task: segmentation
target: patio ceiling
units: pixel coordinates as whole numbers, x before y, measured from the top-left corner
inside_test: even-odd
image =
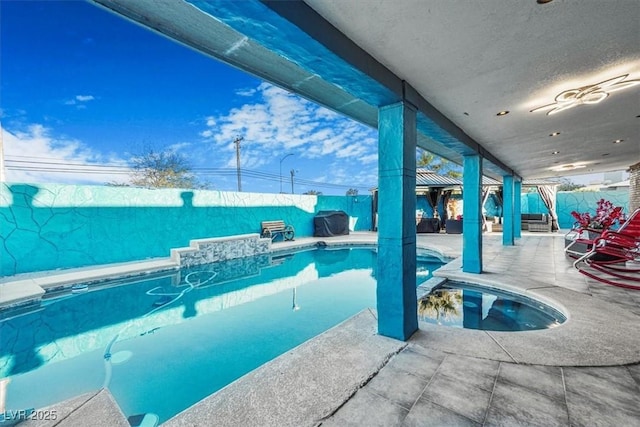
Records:
[[[598,1],[594,0],[556,1],[542,5],[533,0],[522,1],[502,0],[404,1],[304,0],[313,8],[348,37],[397,75],[408,82],[436,108],[474,139],[525,178],[544,178],[559,175],[625,169],[640,158],[640,85],[613,92],[601,104],[583,105],[547,116],[547,111],[529,112],[534,108],[549,104],[563,91],[591,85],[628,73],[627,80],[640,79],[640,2],[633,0]],[[557,173],[549,168],[567,164],[585,164],[584,168]],[[504,109],[510,112],[504,116],[495,115]],[[617,145],[612,142],[619,139],[625,140]]]
[[[640,3],[636,0],[597,1],[593,0],[568,0],[539,4],[534,0],[445,1],[413,0],[389,1],[353,0],[307,0],[300,2],[245,1],[241,2],[164,0],[93,0],[98,3],[200,51],[372,126],[377,125],[377,107],[405,98],[418,107],[419,146],[461,164],[463,155],[479,151],[485,158],[485,174],[497,179],[508,172],[529,179],[625,169],[640,159],[640,84],[620,89],[622,78],[592,89],[585,87],[628,74],[624,81],[640,79]],[[582,89],[567,94],[568,101],[586,95],[592,102],[610,92],[602,102],[580,105],[549,115],[551,108],[530,112],[534,108],[553,103],[557,95],[572,89]],[[499,111],[510,111],[499,117]]]

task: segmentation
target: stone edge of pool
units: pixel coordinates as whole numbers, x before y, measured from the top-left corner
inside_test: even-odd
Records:
[[[374,310],[365,309],[334,327],[292,349],[243,376],[217,392],[203,399],[162,424],[164,426],[186,426],[211,425],[215,418],[215,426],[228,426],[255,425],[258,419],[262,425],[292,426],[316,425],[329,417],[347,401],[385,366],[390,358],[405,348],[407,343],[388,338],[377,334],[377,318]],[[125,426],[129,424],[107,389],[93,392],[47,407],[42,410],[55,411],[62,416],[55,422],[47,425],[65,427],[80,425],[107,426]],[[28,423],[24,425],[43,425]]]
[[[357,315],[265,364],[177,415],[164,424],[170,426],[206,424],[213,416],[220,425],[238,425],[239,419],[256,419],[271,420],[279,425],[314,425],[329,416],[383,367],[392,355],[408,344],[377,335],[375,310],[365,310]],[[640,352],[628,343],[640,341],[640,330],[632,326],[640,323],[640,316],[625,312],[621,314],[613,304],[530,277],[519,276],[517,281],[507,275],[475,275],[461,272],[461,258],[457,258],[437,271],[435,277],[418,288],[418,298],[432,287],[446,280],[454,280],[499,288],[536,298],[564,312],[569,318],[562,326],[546,330],[519,332],[478,331],[436,326],[422,322],[408,343],[453,354],[522,364],[564,366],[615,366],[640,362]],[[363,245],[376,243],[374,235],[363,239],[320,239],[329,245]],[[319,239],[301,239],[286,245],[274,245],[273,252],[313,247]],[[443,257],[452,257],[460,254],[445,246],[437,248],[419,242],[419,248],[433,251]],[[367,368],[355,377],[347,375],[364,362]],[[177,268],[162,260],[156,260],[161,268],[155,271]],[[329,392],[332,397],[318,402],[318,397]],[[333,387],[335,378],[344,380],[337,389]],[[601,319],[606,316],[609,325],[614,324],[616,328],[604,325]]]
[[[0,283],[0,310],[21,307],[39,303],[44,296],[52,291],[68,289],[74,284],[87,283],[92,285],[111,280],[143,278],[148,275],[169,271],[174,271],[180,268],[179,264],[170,257],[136,261],[70,269],[21,274],[14,278],[6,277]],[[377,245],[377,234],[371,233],[354,233],[350,235],[325,238],[302,238],[291,241],[273,243],[270,250],[271,254],[316,247],[319,241],[329,246],[342,246]],[[433,248],[427,245],[417,244],[420,249],[432,251],[443,259],[451,259],[460,254],[447,248]]]
[[[531,276],[514,274],[494,274],[490,271],[480,274],[463,273],[459,249],[446,242],[418,239],[417,244],[419,249],[430,251],[443,259],[454,259],[435,271],[433,278],[418,287],[418,300],[433,287],[447,280],[458,281],[487,286],[517,293],[537,299],[567,315],[567,321],[560,326],[546,330],[519,332],[480,331],[438,327],[421,322],[418,336],[426,333],[431,343],[427,347],[462,355],[521,363],[563,366],[602,366],[627,364],[640,362],[640,352],[627,345],[630,339],[640,341],[640,329],[634,328],[640,321],[640,316],[627,312],[619,312],[615,306],[604,301],[570,290]],[[0,284],[0,310],[26,303],[38,304],[46,291],[68,288],[75,283],[100,282],[111,279],[142,278],[167,271],[174,271],[179,267],[169,257],[144,261],[105,265],[93,268],[82,268],[44,273],[15,281]],[[377,241],[377,234],[360,232],[349,235],[326,238],[300,238],[293,241],[274,243],[270,249],[273,254],[316,247],[319,241],[328,246],[352,246],[375,245]],[[601,318],[607,318],[609,323],[618,326],[614,329],[602,325]],[[17,289],[24,286],[22,293]]]
[[[640,342],[640,316],[627,312],[620,311],[618,306],[588,295],[539,280],[535,277],[517,274],[471,274],[462,271],[460,257],[434,272],[433,282],[447,280],[463,282],[505,290],[533,298],[561,311],[568,318],[563,324],[554,328],[531,331],[511,332],[468,330],[457,328],[447,328],[420,322],[420,330],[412,337],[424,347],[461,355],[524,364],[558,366],[614,366],[631,364],[640,362],[640,352],[637,347],[628,343]],[[429,292],[426,285],[421,294]],[[615,329],[608,325],[616,325]]]

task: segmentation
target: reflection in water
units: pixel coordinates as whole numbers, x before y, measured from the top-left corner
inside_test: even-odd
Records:
[[[565,321],[566,317],[556,310],[533,299],[511,293],[469,285],[452,283],[436,289],[419,301],[418,312],[421,321],[441,325],[483,330],[506,331],[521,331],[551,328],[557,326]]]
[[[296,311],[300,309],[300,307],[297,303],[296,298],[297,293],[296,291],[296,287],[294,287],[293,290],[292,309],[294,311]]]
[[[453,318],[459,316],[459,309],[462,298],[462,291],[446,290],[440,289],[433,292],[423,299],[419,301],[418,311],[421,316],[431,318],[435,318],[437,324],[442,324],[441,319],[451,320]]]
[[[154,412],[162,422],[264,363],[334,326],[366,308],[375,307],[377,255],[373,249],[352,248],[336,250],[317,250],[246,258],[185,269],[181,271],[90,287],[84,292],[51,298],[31,311],[0,315],[0,380],[4,375],[12,379],[7,390],[7,404],[12,408],[43,407],[107,385],[126,415]],[[418,271],[433,271],[440,263],[424,257],[417,260]]]

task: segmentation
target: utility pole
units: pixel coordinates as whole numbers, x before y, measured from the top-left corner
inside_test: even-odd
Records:
[[[242,192],[241,183],[241,176],[240,155],[240,144],[243,139],[243,137],[236,137],[233,142],[236,146],[236,150],[237,170],[237,176],[238,192]]]
[[[291,194],[294,194],[294,176],[296,171],[293,169],[290,170],[291,180]]]
[[[287,154],[280,159],[280,168],[279,172],[280,178],[280,191],[281,195],[283,193],[282,186],[282,163],[287,157],[295,155],[292,153],[288,153],[290,154]]]

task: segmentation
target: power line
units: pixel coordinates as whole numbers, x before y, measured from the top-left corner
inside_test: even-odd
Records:
[[[6,169],[11,170],[19,171],[38,172],[61,173],[84,173],[107,174],[115,174],[128,175],[131,173],[127,171],[118,170],[92,169],[79,169],[57,168],[27,167],[29,166],[18,167],[6,166]]]
[[[97,164],[70,162],[46,161],[27,161],[21,160],[5,159],[7,164],[5,166],[7,170],[31,172],[64,173],[86,173],[105,174],[128,175],[136,171],[126,166],[114,164]],[[198,176],[222,177],[227,176],[237,175],[237,170],[234,168],[221,168],[200,167],[196,168],[191,168],[191,173]],[[301,179],[296,176],[296,182],[300,185],[323,188],[342,189],[347,189],[355,187],[360,188],[368,188],[371,186],[363,185],[349,185],[326,182]],[[245,176],[271,182],[280,182],[280,175],[256,170],[244,169],[243,172]],[[11,156],[14,157],[28,157],[26,156]]]
[[[55,162],[35,161],[17,160],[7,159],[6,162],[15,163],[35,164],[52,165],[76,166],[87,167],[110,167],[115,168],[132,169],[128,166],[124,166],[115,164],[100,164],[86,163],[64,162]]]
[[[9,155],[4,159],[7,161],[25,163],[37,163],[54,164],[77,165],[87,165],[104,166],[125,167],[118,163],[81,163],[74,161],[69,161],[61,158],[41,157],[36,156],[14,155]],[[31,161],[17,160],[13,160],[14,156],[16,158],[37,159],[48,160],[45,162]],[[56,161],[60,159],[60,162]]]

